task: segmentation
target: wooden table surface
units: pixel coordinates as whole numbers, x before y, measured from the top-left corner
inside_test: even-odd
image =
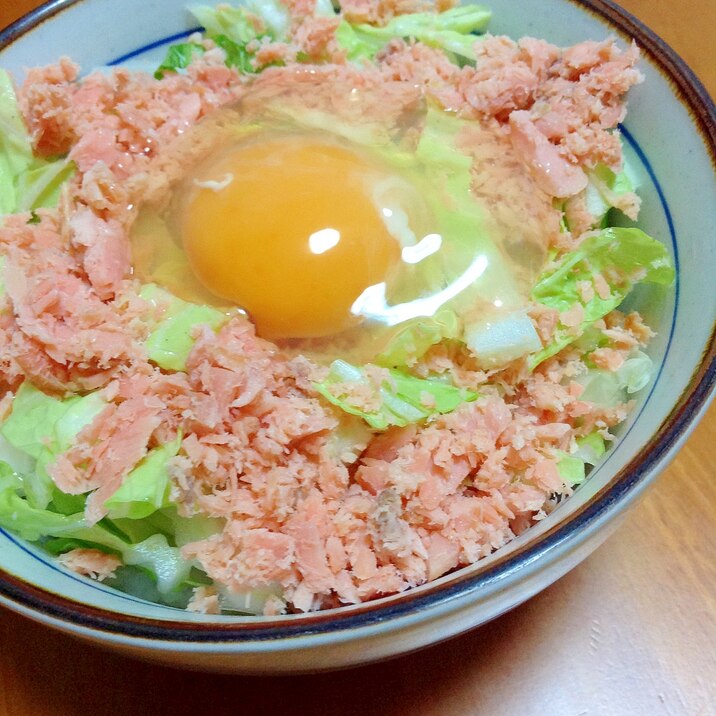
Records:
[[[231,677],[186,673],[125,659],[79,642],[0,609],[0,715],[133,714],[424,714],[447,716],[456,714],[577,716],[716,715],[716,410],[714,405],[671,466],[608,543],[555,585],[499,620],[450,642],[386,663],[334,674],[304,677],[268,678]],[[622,4],[677,48],[716,96],[716,0],[623,0]],[[36,0],[0,0],[0,28],[39,4]]]

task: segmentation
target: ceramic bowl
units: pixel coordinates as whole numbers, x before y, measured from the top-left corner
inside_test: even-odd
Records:
[[[649,303],[648,318],[660,331],[651,351],[659,369],[626,424],[622,426],[615,446],[582,487],[541,523],[487,559],[408,593],[338,610],[273,618],[202,616],[148,603],[64,571],[31,545],[0,531],[0,604],[63,631],[135,655],[193,668],[260,673],[303,671],[338,668],[396,655],[442,640],[493,619],[542,590],[580,562],[612,533],[622,516],[671,459],[705,409],[716,380],[716,290],[716,242],[712,239],[716,220],[716,112],[712,101],[686,65],[656,36],[613,3],[602,0],[540,0],[537,10],[534,0],[495,1],[492,31],[513,36],[532,35],[563,45],[616,34],[625,43],[635,38],[644,51],[642,67],[647,80],[632,91],[624,133],[630,159],[640,174],[643,228],[667,244],[678,268],[678,284],[666,300]],[[193,30],[183,2],[172,0],[54,0],[0,34],[0,65],[21,76],[24,67],[49,63],[68,53],[87,70],[108,64],[157,63],[166,45]]]

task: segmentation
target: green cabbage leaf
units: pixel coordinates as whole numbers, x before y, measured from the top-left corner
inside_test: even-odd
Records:
[[[461,321],[453,310],[441,309],[434,316],[418,318],[401,325],[384,350],[377,356],[376,361],[379,365],[386,367],[402,367],[412,365],[426,353],[430,347],[445,340],[458,338],[462,332]]]
[[[215,42],[217,46],[225,51],[225,66],[235,68],[244,74],[253,74],[262,69],[254,66],[255,41],[285,39],[290,26],[290,14],[283,4],[275,0],[247,0],[242,5],[234,6],[225,3],[215,6],[199,5],[188,8],[204,29],[206,36]],[[193,42],[183,42],[169,47],[163,61],[154,74],[157,79],[162,79],[166,72],[178,72],[184,70],[199,56],[205,53],[204,45]],[[320,3],[320,11],[325,12],[325,3]]]
[[[635,191],[635,187],[632,181],[628,167],[616,173],[604,164],[598,164],[588,175],[588,183],[585,196],[586,206],[591,215],[595,217],[596,228],[607,228],[608,214],[611,209],[617,206],[620,198]]]
[[[324,381],[313,384],[317,391],[330,402],[349,414],[360,417],[376,430],[384,430],[391,426],[404,426],[422,421],[433,415],[451,412],[464,403],[476,400],[478,396],[474,392],[462,389],[437,378],[421,379],[395,369],[387,369],[388,375],[379,386],[374,385],[364,369],[336,359],[331,365],[330,372]],[[357,385],[367,386],[373,393],[370,402],[378,405],[374,411],[368,411],[351,397],[351,388]]]
[[[134,543],[128,540],[126,535],[108,519],[88,527],[83,512],[67,515],[50,510],[32,506],[23,494],[24,480],[5,463],[0,463],[0,527],[6,529],[31,542],[47,543],[48,550],[57,555],[78,547],[94,548],[120,556],[124,565],[140,567],[151,575],[156,582],[159,592],[165,594],[181,588],[189,580],[193,565],[182,557],[178,546],[173,546],[164,534],[155,533],[140,541]]]
[[[188,67],[195,57],[203,55],[205,51],[204,47],[197,43],[179,43],[169,47],[162,62],[154,73],[154,77],[159,80],[163,79],[166,72],[177,72]]]
[[[336,33],[337,42],[345,50],[350,60],[372,59],[387,43],[396,38],[408,39],[412,38],[430,46],[439,48],[460,60],[475,61],[474,43],[478,40],[476,33],[484,33],[491,18],[491,12],[482,6],[470,4],[453,8],[441,13],[424,12],[401,15],[393,18],[385,26],[379,27],[367,24],[352,24],[345,20],[341,21]]]
[[[530,356],[529,364],[532,369],[578,339],[596,320],[600,319],[619,306],[634,285],[640,282],[669,286],[673,283],[675,276],[673,264],[665,246],[639,229],[611,227],[589,237],[541,276],[532,293],[533,300],[563,313],[579,305],[584,313],[577,329],[559,325],[551,342]],[[601,274],[608,284],[610,291],[608,296],[602,298],[594,285],[594,274]],[[594,296],[588,301],[583,300],[580,287],[584,281],[594,287]]]
[[[31,459],[23,467],[24,490],[32,506],[46,508],[57,491],[45,468],[61,453],[69,449],[76,435],[99,415],[106,406],[106,402],[98,391],[84,396],[74,396],[62,399],[47,395],[26,380],[18,390],[12,405],[12,412],[0,428],[0,435],[11,447]]]
[[[162,317],[153,327],[145,343],[149,360],[165,370],[182,371],[186,370],[186,361],[195,341],[192,334],[196,326],[207,325],[215,331],[229,318],[226,313],[210,306],[189,303],[160,288],[154,284],[146,284],[140,291],[140,297],[155,307],[165,309]]]
[[[181,444],[181,435],[177,439],[165,445],[152,449],[133,469],[125,478],[120,487],[104,504],[110,518],[143,519],[159,509],[170,506],[169,494],[170,490],[170,482],[167,464],[169,460],[177,454]]]
[[[586,436],[576,439],[574,448],[569,454],[562,451],[557,451],[557,467],[560,475],[565,482],[574,488],[583,482],[587,476],[587,466],[594,466],[606,452],[606,444],[604,438],[596,431],[595,431]]]
[[[288,10],[279,0],[246,0],[236,7],[224,2],[214,7],[202,5],[191,6],[189,10],[204,28],[208,37],[213,38],[222,35],[239,44],[245,45],[252,40],[266,35],[275,40],[286,39],[292,19]],[[256,29],[254,18],[258,18],[266,28],[261,32]]]
[[[34,156],[31,140],[21,115],[11,78],[6,71],[0,70],[0,216],[15,213],[43,208],[51,208],[57,205],[62,186],[75,172],[75,164],[63,157],[52,160],[45,160]]]

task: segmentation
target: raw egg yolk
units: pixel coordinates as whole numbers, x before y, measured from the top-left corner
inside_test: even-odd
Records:
[[[194,273],[210,292],[245,309],[256,325],[258,334],[271,339],[318,337],[337,333],[354,325],[357,321],[350,308],[365,289],[385,280],[390,267],[399,261],[400,249],[397,241],[389,234],[378,207],[371,198],[371,183],[382,177],[379,169],[361,156],[341,146],[307,138],[275,137],[238,145],[200,173],[204,181],[195,178],[181,212],[181,239]]]

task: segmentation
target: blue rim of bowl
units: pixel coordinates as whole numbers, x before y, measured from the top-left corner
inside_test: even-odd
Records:
[[[239,623],[185,622],[125,615],[84,604],[31,585],[0,569],[0,595],[24,611],[36,612],[54,620],[100,632],[163,642],[230,643],[269,641],[350,630],[413,614],[489,585],[505,581],[524,566],[551,552],[623,501],[653,474],[655,470],[688,434],[716,387],[716,324],[701,362],[671,412],[637,457],[624,467],[580,510],[556,524],[536,541],[500,558],[476,573],[462,574],[458,571],[449,583],[423,586],[420,590],[409,591],[390,601],[379,600],[359,605],[343,612],[334,610],[275,619],[268,622],[260,618]],[[684,61],[659,37],[633,16],[609,0],[569,0],[574,4],[607,21],[623,36],[635,39],[675,89],[678,98],[689,112],[709,151],[711,161],[716,172],[716,106],[703,85]],[[84,0],[51,0],[18,20],[0,33],[0,50],[60,12],[78,4]]]

